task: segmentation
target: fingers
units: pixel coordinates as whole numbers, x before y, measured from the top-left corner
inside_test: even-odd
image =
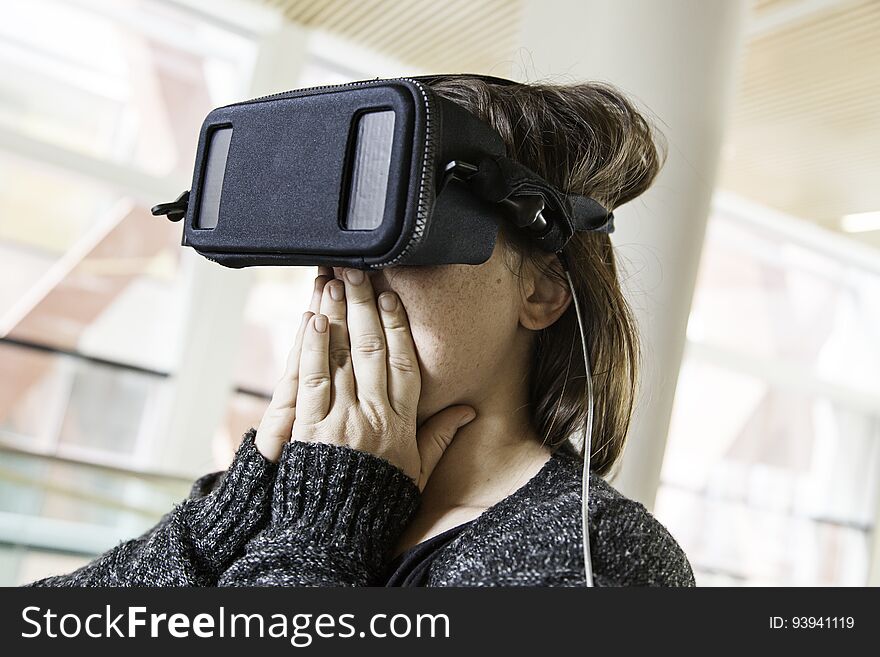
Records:
[[[313,314],[308,311],[303,314],[294,344],[289,353],[285,370],[275,387],[271,400],[261,420],[255,441],[256,448],[269,460],[275,461],[280,457],[284,444],[290,440],[294,423],[299,371],[299,362],[305,330]]]
[[[387,291],[379,296],[380,316],[386,338],[387,358],[387,391],[389,402],[398,415],[415,416],[420,394],[421,379],[417,356],[406,312],[395,293]]]
[[[315,314],[320,313],[320,306],[323,293],[323,289],[328,281],[333,279],[334,277],[332,268],[322,266],[318,268],[318,275],[315,280],[312,296],[309,307],[310,311]]]
[[[331,280],[325,285],[321,303],[320,313],[328,317],[330,323],[329,338],[329,368],[332,381],[330,406],[332,407],[339,400],[345,404],[354,404],[357,399],[355,378],[352,364],[345,295],[345,287],[343,282],[339,280]]]
[[[361,270],[346,268],[343,273],[347,303],[347,315],[349,335],[357,399],[378,406],[385,406],[388,402],[385,335],[378,314],[373,288],[368,276]]]
[[[305,331],[299,367],[299,384],[297,394],[295,424],[313,425],[324,419],[329,412],[331,391],[331,382],[328,359],[329,337],[329,322],[326,315],[318,314],[311,318]]]

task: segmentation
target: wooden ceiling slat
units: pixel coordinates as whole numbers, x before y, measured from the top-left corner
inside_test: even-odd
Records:
[[[347,36],[353,36],[361,25],[372,22],[378,16],[383,14],[388,4],[386,0],[360,0],[360,2],[354,3],[355,7],[346,14],[338,17],[334,22],[334,27]]]
[[[483,69],[510,60],[517,36],[521,0],[450,0],[442,5],[430,0],[413,0],[406,2],[387,0],[365,0],[361,2],[342,0],[262,0],[263,4],[281,7],[286,18],[307,26],[327,30],[396,59],[431,70],[466,70],[479,72]]]
[[[491,3],[485,3],[482,12],[478,15],[474,15],[471,22],[459,25],[458,30],[449,30],[438,39],[433,39],[429,42],[424,43],[422,59],[427,65],[439,70],[438,62],[444,62],[444,71],[448,70],[454,72],[466,68],[481,68],[487,57],[510,52],[512,46],[508,26],[495,18],[497,11]],[[402,56],[416,56],[415,50],[420,44],[411,44],[410,48],[401,52]],[[493,25],[493,37],[487,38],[483,36],[489,32],[485,29],[488,24]],[[473,51],[475,42],[480,53],[476,56],[464,54]]]
[[[489,72],[502,63],[511,61],[514,54],[515,38],[511,37],[503,44],[499,41],[495,48],[487,48],[485,43],[478,38],[472,38],[476,29],[465,33],[455,49],[458,56],[457,70],[468,69],[463,72]],[[518,31],[520,19],[519,11],[506,14],[493,23],[500,33],[513,34]],[[443,54],[438,52],[435,56],[439,57]]]
[[[784,58],[772,58],[756,53],[745,67],[744,74],[749,80],[739,86],[746,95],[769,86],[774,89],[780,84],[798,84],[813,71],[813,80],[817,79],[819,74],[830,68],[839,72],[851,68],[855,56],[876,57],[878,42],[877,34],[880,34],[880,23],[878,23],[878,31],[855,34],[849,34],[836,45],[831,45],[821,50],[813,50],[793,51]],[[845,50],[840,47],[845,43]]]
[[[867,70],[852,70],[850,74],[822,85],[818,85],[810,91],[795,91],[777,96],[767,96],[758,101],[748,101],[735,107],[733,114],[736,120],[743,123],[759,121],[764,121],[829,111],[831,112],[844,111],[851,102],[860,103],[863,99],[880,96],[880,81],[877,74]]]
[[[386,46],[395,33],[412,29],[412,24],[415,16],[423,15],[425,11],[431,12],[431,3],[421,0],[414,0],[397,7],[390,17],[385,14],[371,26],[370,30],[361,33],[359,38],[364,45],[373,48],[390,55]]]
[[[820,39],[824,38],[824,33],[837,30],[840,25],[846,26],[855,20],[859,20],[876,12],[875,4],[878,0],[864,0],[858,4],[841,0],[839,7],[823,12],[818,12],[803,20],[793,22],[790,26],[761,35],[757,36],[751,40],[751,46],[758,48],[767,48],[784,50],[789,48],[792,44],[815,37]]]
[[[731,160],[730,165],[740,168],[744,171],[765,171],[769,169],[782,169],[789,173],[796,172],[816,172],[827,171],[831,167],[835,167],[835,173],[840,174],[848,170],[860,169],[872,162],[876,163],[876,154],[878,145],[876,142],[857,150],[855,146],[846,152],[840,151],[833,151],[823,154],[817,154],[815,150],[805,153],[778,153],[774,156],[763,157],[757,156],[747,159],[743,157],[736,157]]]
[[[743,69],[744,76],[741,82],[741,87],[746,93],[755,87],[759,88],[771,81],[776,81],[790,73],[790,69],[813,68],[817,63],[836,55],[846,56],[852,47],[860,47],[877,42],[877,35],[880,31],[880,11],[877,17],[854,30],[851,25],[848,29],[841,31],[826,41],[810,43],[802,42],[793,44],[785,50],[772,50],[755,45],[749,45]]]
[[[818,81],[827,82],[823,74],[830,72],[837,74],[830,77],[836,78],[852,69],[854,58],[870,59],[877,57],[880,50],[880,42],[876,35],[861,35],[846,38],[846,52],[834,48],[823,52],[806,52],[798,53],[788,61],[772,62],[763,62],[746,71],[745,75],[753,74],[754,79],[747,84],[743,84],[739,87],[746,98],[767,90],[775,90],[784,85],[802,87],[807,82],[814,85]]]
[[[312,25],[316,16],[329,4],[330,0],[283,0],[279,4],[285,7],[285,16],[292,21],[297,22],[303,25]]]
[[[398,20],[409,20],[414,4],[417,10],[421,0],[409,2],[402,8],[393,9],[393,3],[389,4],[389,0],[381,0],[377,8],[369,18],[351,26],[348,33],[349,37],[356,43],[381,48],[383,41],[377,39],[383,28],[388,22],[389,11],[393,11]]]
[[[333,30],[333,26],[338,16],[342,13],[347,13],[352,7],[358,5],[350,0],[326,0],[323,6],[314,16],[311,20],[311,24],[323,27],[329,30]]]
[[[481,24],[483,15],[489,3],[474,3],[467,0],[449,0],[444,4],[444,9],[432,24],[430,30],[415,28],[402,35],[394,44],[396,52],[403,58],[410,58],[425,59],[425,53],[435,49],[438,42],[444,44],[449,51],[454,50],[457,46],[454,35],[462,31],[462,26],[471,23]]]
[[[772,12],[782,9],[801,0],[753,0],[752,4],[752,8],[756,15],[760,15],[765,13]]]

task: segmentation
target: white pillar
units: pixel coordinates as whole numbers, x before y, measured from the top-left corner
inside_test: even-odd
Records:
[[[212,468],[212,439],[225,414],[230,395],[235,388],[234,378],[245,305],[253,279],[254,269],[230,269],[209,261],[187,248],[184,261],[183,283],[186,287],[184,324],[175,372],[171,382],[172,401],[165,428],[155,443],[154,460],[161,469],[187,474],[203,474]],[[306,59],[307,32],[302,28],[282,21],[279,15],[276,26],[260,39],[258,53],[251,80],[244,97],[249,98],[284,90],[297,88],[300,72]]]
[[[525,71],[513,70],[512,74],[525,82],[547,77],[562,83],[586,80],[604,80],[617,85],[652,115],[669,142],[669,159],[653,187],[642,197],[616,211],[616,231],[612,237],[642,333],[644,356],[641,393],[620,472],[613,482],[623,493],[653,509],[685,336],[688,316],[716,172],[727,107],[731,99],[743,38],[746,7],[744,0],[582,0],[574,2],[527,0],[524,7],[521,40],[517,61],[525,65]]]

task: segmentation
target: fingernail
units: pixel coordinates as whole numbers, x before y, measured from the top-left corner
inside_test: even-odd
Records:
[[[345,275],[348,280],[351,284],[357,285],[362,283],[364,279],[364,271],[352,268],[350,268],[345,270]]]
[[[324,333],[327,329],[328,319],[325,315],[319,314],[315,320],[315,327],[316,331],[320,333]]]
[[[396,296],[391,293],[386,292],[381,294],[379,298],[379,302],[382,309],[386,311],[393,311],[397,307],[397,303]]]
[[[340,283],[331,282],[330,287],[330,295],[333,300],[338,301],[342,300],[344,297],[344,286]]]
[[[459,427],[463,426],[471,421],[477,417],[475,413],[471,411],[462,417],[460,421]]]

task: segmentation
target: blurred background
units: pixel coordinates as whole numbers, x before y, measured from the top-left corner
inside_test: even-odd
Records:
[[[880,450],[880,2],[874,0],[449,0],[445,2],[372,0],[3,0],[0,20],[0,584],[12,585],[69,570],[149,527],[187,493],[193,477],[225,467],[245,430],[258,424],[309,298],[315,268],[226,270],[180,247],[181,226],[149,215],[149,207],[189,188],[198,129],[210,108],[268,92],[376,77],[437,72],[476,72],[531,81],[608,80],[630,94],[666,135],[671,155],[653,190],[617,212],[616,243],[624,281],[642,327],[646,350],[643,390],[623,465],[611,483],[649,507],[685,548],[700,585],[875,585],[880,583],[880,539],[878,535]]]

